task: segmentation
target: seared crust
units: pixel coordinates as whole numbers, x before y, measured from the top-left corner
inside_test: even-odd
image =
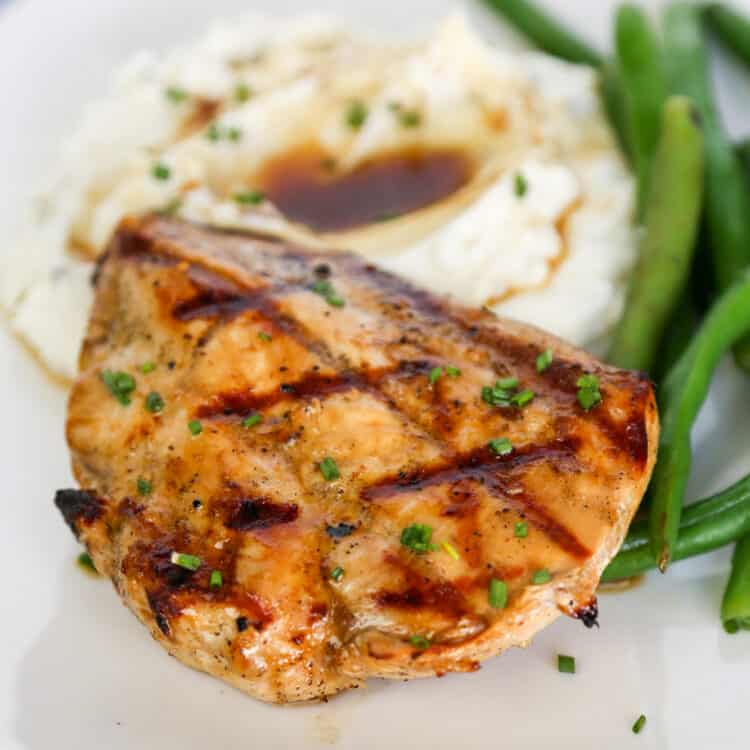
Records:
[[[321,697],[357,685],[370,676],[402,678],[473,669],[484,659],[527,641],[562,612],[593,622],[598,577],[619,546],[648,482],[655,456],[658,422],[652,389],[647,377],[606,366],[544,332],[433,296],[350,255],[307,250],[268,239],[214,230],[163,217],[124,220],[98,272],[96,301],[70,402],[67,432],[76,477],[85,492],[60,499],[67,520],[87,545],[98,569],[112,579],[122,598],[171,654],[264,700],[283,702]],[[481,399],[481,388],[511,374],[536,395],[525,407],[492,407]],[[418,555],[400,543],[401,530],[414,522],[431,525],[437,549]],[[131,372],[138,383],[127,407],[113,398],[101,380],[103,370]],[[576,380],[588,371],[598,376],[603,402],[587,413],[578,405]],[[492,577],[507,583],[508,606],[492,609],[486,595]],[[200,556],[201,566],[193,573],[170,562],[174,551]],[[329,280],[346,306],[332,306],[311,286]],[[341,478],[327,482],[318,466],[327,455],[335,459]],[[488,440],[509,437],[513,451],[500,457],[487,448]],[[156,414],[144,408],[144,398],[154,390],[166,403]],[[544,373],[536,372],[536,357],[550,347],[555,359]],[[532,574],[541,568],[551,571],[551,581],[533,586]],[[243,419],[261,412],[262,423],[245,428]],[[203,432],[192,436],[187,422],[200,419]],[[213,570],[222,572],[222,586],[209,586]],[[150,482],[150,494],[138,493],[138,478]],[[413,646],[414,635],[428,638],[429,648]],[[525,522],[528,536],[515,536],[516,523]],[[140,373],[143,362],[157,363],[154,372]],[[435,367],[443,367],[442,378],[429,382]],[[446,367],[460,367],[460,376],[448,376]],[[337,581],[330,576],[338,566],[345,572]]]

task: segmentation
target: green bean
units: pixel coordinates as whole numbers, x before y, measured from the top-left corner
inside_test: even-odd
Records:
[[[661,341],[658,354],[653,368],[652,375],[656,382],[661,382],[669,371],[688,347],[698,326],[699,316],[693,297],[691,289],[685,288],[671,317],[664,335]]]
[[[658,458],[649,489],[651,504],[649,521],[652,551],[662,572],[666,569],[673,554],[679,528],[684,492],[691,464],[690,430],[708,391],[712,374],[723,353],[750,330],[750,269],[714,303],[689,347],[669,373],[659,391],[661,410],[661,429]]]
[[[706,8],[706,18],[710,26],[724,43],[744,62],[750,65],[750,19],[741,13],[721,3],[713,3]]]
[[[722,602],[721,617],[725,630],[729,633],[736,633],[741,629],[750,630],[750,533],[737,542],[733,556],[731,573]]]
[[[620,147],[623,153],[628,159],[632,161],[632,148],[630,143],[626,124],[627,118],[622,79],[616,65],[612,62],[605,62],[600,69],[599,93],[603,103],[609,121],[615,132]]]
[[[686,507],[681,519],[679,534],[673,552],[673,560],[676,561],[700,555],[719,548],[739,539],[750,533],[750,473],[730,487],[712,496]],[[619,552],[603,573],[602,582],[611,582],[643,573],[656,567],[655,559],[651,551],[648,521],[637,521],[632,526]]]
[[[651,371],[668,323],[679,302],[679,298],[687,283],[700,219],[703,178],[703,140],[691,102],[683,97],[670,97],[664,105],[661,125],[662,133],[653,168],[653,188],[646,215],[646,230],[640,247],[638,264],[632,276],[624,313],[614,334],[608,359],[619,367]]]
[[[695,102],[703,120],[706,156],[706,212],[714,271],[720,292],[729,287],[750,264],[750,188],[747,183],[742,166],[724,132],[711,90],[707,51],[701,23],[701,8],[689,3],[674,3],[668,7],[664,16],[664,34],[665,60],[670,88],[675,93],[687,95]],[[739,366],[750,373],[750,339],[745,339],[735,347],[735,358]]]
[[[539,48],[552,55],[574,63],[586,64],[597,67],[603,62],[600,54],[528,0],[483,0],[487,5],[505,17],[507,21],[525,35]]]
[[[645,13],[635,5],[625,4],[618,9],[616,18],[615,39],[618,66],[624,82],[624,94],[628,140],[631,147],[638,180],[638,216],[642,218],[649,193],[649,183],[654,155],[659,138],[662,107],[666,94],[666,85],[661,44]]]

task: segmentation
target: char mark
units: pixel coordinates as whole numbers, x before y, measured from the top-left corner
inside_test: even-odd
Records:
[[[54,502],[69,527],[77,539],[79,534],[78,523],[91,524],[103,514],[105,506],[103,501],[92,493],[84,490],[70,489],[61,489],[56,492]]]
[[[406,493],[417,492],[429,487],[445,485],[458,486],[467,481],[477,482],[482,485],[495,497],[502,496],[503,501],[523,512],[528,521],[569,554],[580,559],[588,558],[592,553],[572,531],[554,517],[542,504],[526,493],[507,493],[507,478],[517,470],[539,462],[551,462],[559,466],[576,461],[577,441],[572,437],[545,445],[532,445],[521,448],[506,456],[497,456],[485,447],[413,471],[385,478],[361,490],[362,499],[370,501],[382,500]]]
[[[226,525],[234,530],[245,531],[270,528],[277,525],[291,523],[297,519],[299,511],[297,504],[275,503],[266,498],[244,499],[236,507],[229,518]]]
[[[573,617],[580,620],[586,628],[599,627],[598,618],[598,603],[595,597],[589,604],[579,608],[573,612]]]

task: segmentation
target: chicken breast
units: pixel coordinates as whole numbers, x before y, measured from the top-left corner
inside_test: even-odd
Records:
[[[69,405],[67,436],[80,489],[58,491],[56,503],[102,573],[110,577],[123,600],[172,655],[263,700],[281,702],[312,699],[360,685],[367,677],[410,678],[477,669],[481,660],[528,641],[562,612],[591,626],[596,620],[595,590],[602,570],[618,548],[650,477],[657,443],[658,421],[651,384],[644,375],[611,368],[539,330],[435,297],[348,254],[311,251],[267,238],[215,230],[156,215],[122,222],[97,273],[95,304]]]

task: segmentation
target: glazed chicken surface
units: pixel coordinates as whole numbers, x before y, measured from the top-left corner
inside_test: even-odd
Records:
[[[305,249],[269,238],[209,229],[161,215],[123,221],[96,275],[96,300],[69,405],[67,435],[79,490],[58,491],[56,503],[102,573],[110,577],[123,600],[172,655],[263,700],[282,702],[319,698],[361,684],[368,677],[408,678],[475,669],[481,660],[528,641],[562,612],[592,625],[596,617],[595,591],[602,570],[617,550],[648,482],[655,456],[658,422],[651,384],[644,375],[617,370],[541,331],[436,297],[351,255]]]

